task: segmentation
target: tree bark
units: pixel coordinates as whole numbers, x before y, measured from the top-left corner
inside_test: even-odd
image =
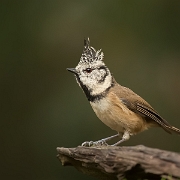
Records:
[[[57,157],[61,162],[63,166],[73,166],[80,171],[86,174],[97,177],[100,179],[116,180],[115,179],[121,180],[126,179],[135,180],[139,179],[145,180],[143,179],[152,180],[166,180],[164,179],[171,180],[180,180],[180,154],[163,150],[150,148],[140,145],[139,146],[129,147],[120,147],[104,146],[88,147],[84,147],[80,146],[75,148],[70,148],[58,147],[57,150],[58,153]]]

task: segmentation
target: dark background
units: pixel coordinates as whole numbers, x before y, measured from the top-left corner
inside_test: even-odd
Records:
[[[180,6],[180,0],[125,1],[95,0],[87,1],[35,0],[17,1],[1,0],[0,5],[0,129],[1,144],[0,153],[0,179],[36,180],[93,179],[82,174],[70,167],[63,168],[56,157],[56,147],[75,147],[87,140],[98,140],[116,133],[104,125],[95,115],[81,90],[76,83],[73,75],[66,71],[66,67],[76,67],[82,52],[84,37],[90,37],[91,45],[97,49],[102,48],[105,55],[105,62],[119,83],[130,88],[143,97],[169,122],[173,125],[180,128]],[[154,128],[133,137],[121,145],[130,146],[142,144],[151,147],[180,152],[180,136],[170,135],[159,128]]]

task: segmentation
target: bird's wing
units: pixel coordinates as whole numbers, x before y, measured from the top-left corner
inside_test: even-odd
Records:
[[[148,103],[146,104],[143,102],[135,101],[131,101],[127,99],[123,98],[120,98],[121,102],[125,105],[126,105],[127,108],[134,112],[139,114],[144,117],[145,117],[145,119],[153,120],[154,121],[162,127],[168,132],[171,133],[169,130],[170,127],[172,127],[169,123],[160,116]]]
[[[151,105],[146,102],[146,101],[131,90],[116,83],[115,88],[114,86],[114,91],[116,95],[127,108],[143,117],[147,122],[147,123],[156,124],[162,127],[166,132],[170,133],[174,132],[178,134],[180,134],[180,129],[176,128],[172,126],[155,111],[151,106]]]

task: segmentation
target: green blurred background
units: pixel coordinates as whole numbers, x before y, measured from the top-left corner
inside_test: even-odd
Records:
[[[35,0],[17,1],[1,0],[0,5],[0,115],[0,134],[1,140],[0,157],[0,179],[52,180],[75,179],[93,179],[82,174],[70,167],[63,168],[56,157],[56,147],[75,147],[87,140],[98,140],[116,133],[107,127],[96,117],[83,93],[76,83],[73,75],[66,71],[66,67],[76,67],[82,52],[84,37],[90,37],[91,45],[97,49],[101,48],[105,54],[105,61],[119,83],[132,89],[147,100],[161,115],[173,125],[180,128],[180,4],[179,0],[126,1],[94,0],[89,1]],[[151,147],[180,152],[180,136],[170,135],[159,128],[155,128],[133,137],[122,145],[129,146],[142,144]]]

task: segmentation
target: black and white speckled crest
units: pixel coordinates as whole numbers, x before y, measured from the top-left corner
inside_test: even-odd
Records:
[[[104,56],[103,51],[102,53],[101,49],[97,51],[92,47],[90,45],[90,40],[88,37],[86,41],[86,39],[84,39],[84,47],[82,55],[80,59],[80,60],[79,64],[84,63],[91,63],[95,61],[102,61]]]

